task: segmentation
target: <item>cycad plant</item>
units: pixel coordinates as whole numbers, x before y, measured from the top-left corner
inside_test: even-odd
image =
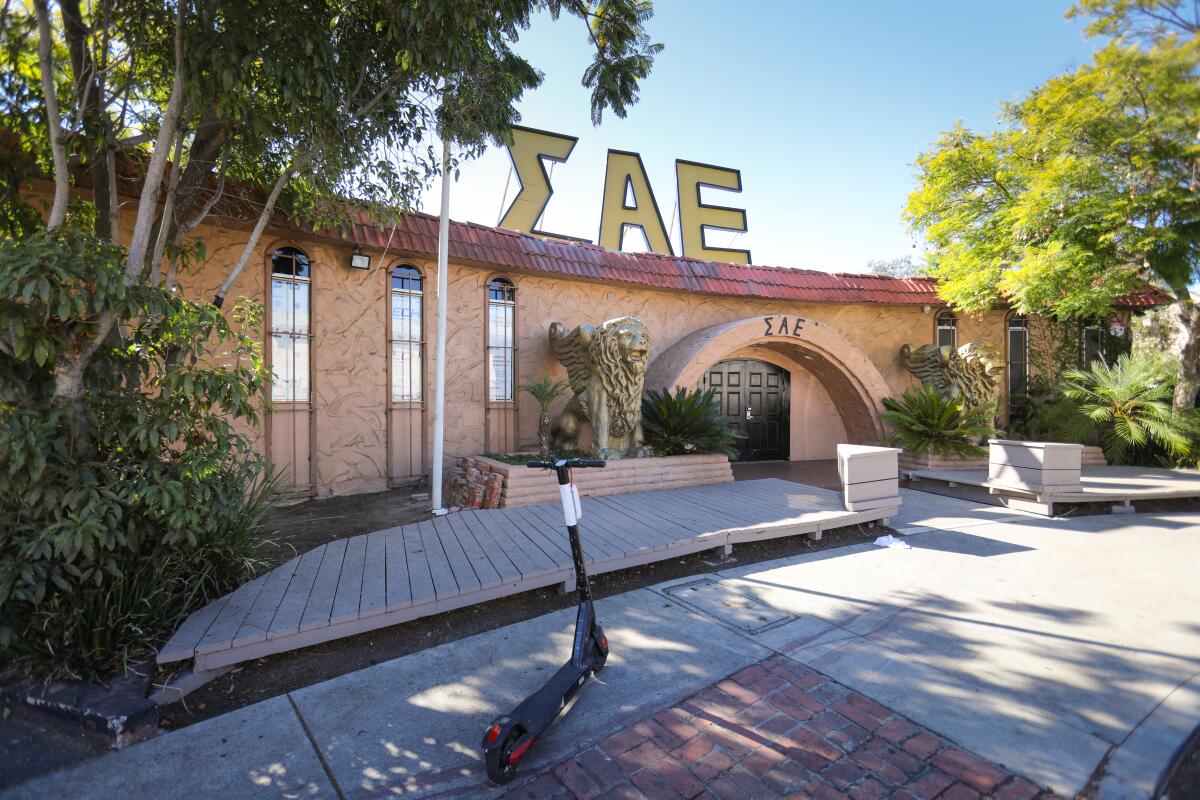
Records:
[[[1097,360],[1090,368],[1068,370],[1062,374],[1062,392],[1078,404],[1079,410],[1099,431],[1100,441],[1109,464],[1127,463],[1136,451],[1144,451],[1148,445],[1156,445],[1176,459],[1188,456],[1195,427],[1194,420],[1174,410],[1171,406],[1173,369],[1166,361],[1150,356],[1132,356],[1125,353],[1111,366]]]
[[[539,381],[519,385],[517,389],[531,395],[539,404],[538,434],[539,452],[543,456],[548,454],[551,423],[550,407],[554,400],[564,392],[568,386],[567,382],[562,380],[554,381],[548,376],[543,376]]]
[[[697,453],[714,453],[726,455],[731,459],[737,458],[736,442],[743,436],[728,426],[728,419],[719,414],[712,390],[687,389],[680,387],[673,392],[669,390],[647,390],[642,402],[642,420],[645,442],[659,455],[673,455]]]
[[[992,423],[995,412],[992,406],[963,407],[960,401],[943,396],[930,386],[908,389],[900,399],[886,398],[882,401],[885,408],[882,418],[895,428],[894,441],[905,450],[916,454],[931,453],[935,455],[964,457],[984,455],[985,451],[975,442],[996,434]]]

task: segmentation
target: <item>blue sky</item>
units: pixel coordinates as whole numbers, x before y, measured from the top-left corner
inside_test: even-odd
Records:
[[[749,229],[734,245],[752,250],[753,263],[861,273],[870,259],[921,255],[921,247],[899,217],[912,185],[914,157],[959,118],[976,130],[994,127],[1001,102],[1017,98],[1050,76],[1085,62],[1101,43],[1084,37],[1081,23],[1062,18],[1069,3],[1056,0],[1008,0],[1004,3],[962,2],[712,2],[697,0],[658,0],[649,32],[666,46],[625,121],[607,113],[599,128],[590,124],[587,91],[579,82],[589,56],[580,21],[537,19],[516,49],[546,74],[542,87],[526,95],[519,107],[525,125],[580,137],[568,162],[554,166],[554,193],[541,223],[543,229],[596,240],[599,225],[601,189],[607,148],[640,152],[665,220],[670,220],[675,202],[675,157],[742,170],[742,194],[706,190],[705,201],[747,209]],[[496,225],[510,165],[506,150],[497,147],[464,167],[452,193],[451,218]],[[424,195],[423,209],[437,213],[437,185]],[[709,245],[726,246],[732,234],[710,234]],[[513,177],[505,207],[517,189]]]

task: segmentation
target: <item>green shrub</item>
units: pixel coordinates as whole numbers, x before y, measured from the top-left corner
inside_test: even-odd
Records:
[[[1009,427],[1012,438],[1030,441],[1044,441],[1094,444],[1094,436],[1086,419],[1080,412],[1076,402],[1063,394],[1060,382],[1035,375],[1029,382],[1028,394],[1009,399]]]
[[[543,376],[539,381],[518,385],[517,389],[531,395],[539,404],[538,438],[540,455],[544,456],[549,453],[550,434],[552,422],[550,411],[550,407],[554,400],[568,388],[567,382],[562,380],[554,381],[548,376]]]
[[[642,402],[642,425],[646,444],[658,455],[674,455],[700,453],[713,453],[727,455],[731,460],[737,457],[736,443],[743,436],[729,427],[728,419],[719,414],[712,390],[689,390],[679,386],[673,394],[670,390],[647,390]]]
[[[964,457],[983,455],[987,452],[975,443],[994,434],[994,408],[990,406],[963,408],[959,401],[946,398],[930,387],[908,389],[900,399],[886,398],[882,401],[885,408],[882,418],[895,428],[894,441],[906,451],[919,454],[928,452],[935,455]]]
[[[0,334],[0,513],[0,657],[6,662],[25,661],[46,674],[92,676],[111,670],[126,659],[146,656],[190,611],[253,576],[272,485],[246,431],[257,424],[261,396],[270,379],[255,337],[242,331],[259,326],[260,308],[241,304],[232,311],[236,329],[213,306],[190,303],[165,290],[123,282],[121,249],[67,229],[0,244],[0,316],[8,325]],[[81,346],[81,326],[105,313],[116,315],[121,333],[101,343],[84,376],[82,402],[64,401],[54,395],[54,367],[61,355]]]
[[[1122,355],[1111,365],[1096,361],[1089,368],[1068,370],[1062,375],[1062,393],[1077,403],[1081,416],[1099,432],[1099,440],[1109,464],[1174,465],[1196,463],[1191,455],[1197,435],[1197,422],[1194,415],[1183,414],[1172,408],[1174,368],[1167,360],[1151,354]]]

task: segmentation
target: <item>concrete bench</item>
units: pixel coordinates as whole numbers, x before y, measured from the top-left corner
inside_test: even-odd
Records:
[[[989,473],[988,484],[993,489],[1008,489],[1040,494],[1044,492],[1080,491],[1083,447],[1077,444],[1015,441],[1011,440],[989,440]]]
[[[843,487],[843,500],[846,510],[855,512],[888,507],[898,508],[900,504],[898,455],[903,451],[897,448],[847,444],[837,444],[837,451],[839,476]]]

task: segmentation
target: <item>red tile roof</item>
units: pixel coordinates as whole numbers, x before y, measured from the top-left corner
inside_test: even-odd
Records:
[[[449,234],[449,259],[509,269],[639,285],[663,289],[733,296],[830,303],[943,304],[937,295],[937,279],[928,277],[896,278],[870,274],[831,273],[814,270],[709,262],[687,257],[613,251],[589,243],[554,239],[471,223],[451,222]],[[352,227],[351,239],[360,245],[432,257],[436,255],[438,220],[435,216],[415,212],[404,217],[395,227],[379,227],[362,214]],[[1122,299],[1118,306],[1143,309],[1170,302],[1170,298],[1148,286],[1145,291]]]

